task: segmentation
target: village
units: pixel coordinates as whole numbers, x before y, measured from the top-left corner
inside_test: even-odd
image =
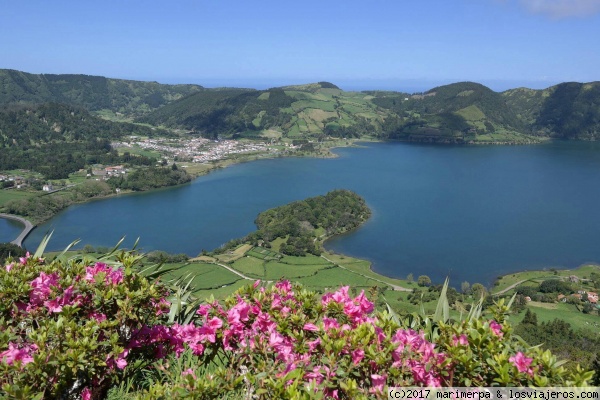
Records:
[[[259,142],[247,142],[235,140],[212,140],[198,137],[192,138],[166,139],[168,138],[140,138],[135,136],[131,136],[129,141],[123,142],[115,142],[110,145],[115,149],[122,148],[131,148],[138,147],[142,149],[157,152],[164,156],[183,161],[189,161],[201,163],[221,160],[238,154],[261,153],[276,153],[280,151],[275,146]]]

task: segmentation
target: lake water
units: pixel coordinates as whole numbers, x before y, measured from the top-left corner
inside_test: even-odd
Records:
[[[341,188],[353,190],[365,198],[374,216],[358,230],[328,242],[326,247],[335,251],[371,260],[375,271],[389,276],[404,277],[409,273],[429,275],[437,283],[449,275],[455,287],[463,281],[491,283],[496,276],[519,270],[556,267],[571,268],[586,262],[600,262],[600,143],[555,143],[532,146],[440,146],[397,143],[374,143],[361,148],[346,148],[335,151],[341,157],[334,159],[293,158],[266,160],[236,165],[210,174],[182,187],[103,200],[72,207],[32,232],[24,245],[34,250],[46,231],[55,230],[50,247],[59,250],[78,237],[85,244],[111,246],[126,234],[125,245],[130,246],[138,236],[143,250],[161,249],[174,253],[182,252],[195,256],[203,249],[210,250],[233,238],[244,236],[255,229],[253,221],[258,213],[266,209]]]
[[[4,243],[5,242],[10,242],[14,240],[22,231],[24,226],[18,222],[13,220],[6,219],[0,218],[0,242]]]

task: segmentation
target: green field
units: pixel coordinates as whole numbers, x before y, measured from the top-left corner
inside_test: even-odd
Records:
[[[235,261],[231,266],[233,268],[245,275],[251,277],[255,277],[259,279],[264,279],[265,274],[264,261],[258,258],[250,256],[246,256]]]
[[[493,290],[494,293],[501,291],[514,284],[522,281],[526,282],[530,281],[539,283],[545,279],[560,278],[568,277],[572,275],[576,276],[581,279],[589,278],[591,272],[600,273],[600,266],[596,265],[583,265],[578,268],[570,270],[553,270],[531,271],[526,271],[509,274],[503,276],[498,279]]]
[[[277,259],[281,257],[282,256],[278,253],[261,247],[253,247],[253,248],[246,252],[246,255],[258,258],[263,260],[272,259]]]
[[[172,264],[164,264],[168,268],[177,268],[167,275],[167,279],[182,279],[187,283],[193,276],[192,285],[195,293],[201,290],[216,289],[231,285],[242,279],[237,275],[220,266],[214,264],[200,263],[192,262],[194,263]]]
[[[17,200],[31,197],[39,195],[40,193],[26,191],[22,190],[12,189],[2,189],[0,192],[0,206],[12,200]]]
[[[600,325],[600,318],[596,315],[585,314],[578,310],[575,305],[563,303],[555,303],[556,308],[554,309],[529,305],[528,308],[537,315],[538,323],[553,321],[555,319],[561,319],[570,323],[574,329],[589,329],[594,327],[598,328]],[[515,324],[523,319],[525,312],[523,312],[518,315],[511,317],[511,323]]]

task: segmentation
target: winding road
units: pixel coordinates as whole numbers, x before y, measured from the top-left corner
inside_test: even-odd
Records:
[[[31,222],[21,217],[15,215],[9,214],[0,213],[0,218],[11,219],[19,222],[25,226],[23,230],[16,239],[11,242],[11,243],[16,245],[22,248],[22,243],[23,241],[35,227]]]

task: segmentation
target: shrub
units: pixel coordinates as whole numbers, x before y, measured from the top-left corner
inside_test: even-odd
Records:
[[[37,395],[47,398],[69,398],[79,393],[86,387],[93,387],[95,392],[103,394],[117,378],[153,360],[156,349],[148,347],[134,347],[134,332],[144,326],[152,326],[164,320],[163,312],[168,310],[168,305],[164,299],[165,290],[161,285],[151,283],[133,270],[141,257],[128,253],[122,253],[120,260],[114,267],[106,264],[85,259],[58,259],[47,265],[43,259],[27,255],[0,268],[0,384],[2,391],[12,398],[32,398]]]
[[[119,381],[124,394],[138,398],[283,398],[387,398],[386,389],[393,386],[558,386],[585,385],[593,374],[576,368],[568,373],[550,352],[529,347],[512,336],[512,327],[504,320],[509,308],[501,302],[491,307],[492,315],[487,318],[480,317],[481,306],[474,306],[464,321],[448,323],[447,312],[447,284],[443,287],[435,318],[412,315],[402,318],[390,311],[377,311],[363,291],[354,297],[347,286],[322,296],[285,281],[262,288],[259,282],[241,289],[222,304],[211,301],[196,308],[188,295],[181,292],[169,310],[165,286],[150,281],[134,271],[142,257],[123,251],[114,266],[88,259],[59,257],[50,264],[29,255],[0,268],[0,382],[3,392],[13,398],[100,398]],[[194,314],[178,313],[184,303],[191,306]]]

